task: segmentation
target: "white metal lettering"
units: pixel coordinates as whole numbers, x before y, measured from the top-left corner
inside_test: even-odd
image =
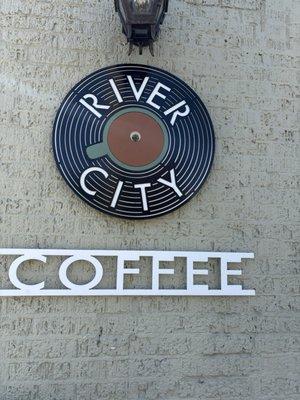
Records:
[[[120,193],[122,189],[124,183],[123,181],[119,181],[113,198],[111,203],[111,207],[114,208],[115,208],[120,195]]]
[[[212,252],[159,251],[103,250],[62,250],[40,249],[0,249],[0,257],[6,255],[16,256],[15,260],[11,263],[8,269],[8,276],[15,289],[0,289],[0,297],[11,296],[135,296],[255,296],[255,290],[243,289],[242,285],[232,285],[228,283],[228,276],[241,275],[241,270],[228,270],[228,263],[240,263],[242,259],[250,259],[254,257],[253,253]],[[49,257],[65,257],[65,259],[58,268],[58,276],[66,289],[45,289],[45,281],[35,284],[24,284],[17,276],[19,266],[25,261],[36,260],[46,263]],[[150,288],[140,289],[124,289],[124,276],[128,274],[140,274],[140,268],[125,268],[126,261],[139,261],[141,257],[150,257],[152,261],[152,284]],[[175,258],[184,258],[186,262],[186,289],[160,289],[159,284],[160,275],[174,275],[175,271],[173,268],[160,268],[160,262],[174,262]],[[195,269],[194,264],[198,262],[207,263],[210,258],[219,260],[219,270],[221,278],[221,285],[219,289],[209,289],[208,285],[200,285],[194,284],[194,275],[208,275],[208,269]],[[90,282],[81,285],[70,281],[67,275],[68,267],[76,261],[86,261],[92,264],[95,270],[95,276]],[[98,258],[117,257],[116,287],[109,289],[94,289],[101,281],[103,274],[103,267]]]
[[[157,83],[157,84],[150,95],[146,102],[152,106],[153,107],[159,110],[160,108],[160,106],[153,102],[154,98],[157,96],[163,99],[166,99],[166,95],[163,95],[165,94],[159,92],[159,89],[164,89],[169,92],[171,91],[171,88],[170,88],[165,85],[161,83]]]
[[[116,85],[114,80],[112,79],[110,79],[109,82],[119,103],[122,103],[123,101],[123,99]]]
[[[148,205],[146,192],[146,188],[151,187],[151,184],[149,183],[146,183],[142,184],[135,184],[134,186],[135,188],[139,188],[141,192],[142,200],[143,209],[144,211],[148,211]]]
[[[105,179],[106,178],[108,177],[108,173],[106,171],[99,167],[93,167],[89,168],[83,172],[80,178],[80,185],[81,187],[86,193],[91,195],[94,196],[98,192],[88,189],[85,183],[85,180],[88,174],[89,174],[92,172],[99,172],[104,175]]]
[[[82,255],[80,258],[74,255],[66,259],[61,265],[59,271],[59,277],[64,286],[75,291],[80,290],[88,290],[93,288],[101,281],[103,274],[103,269],[101,263],[94,257],[86,255]],[[77,261],[81,261],[84,260],[90,262],[94,267],[95,271],[95,275],[93,279],[88,283],[80,285],[75,284],[68,279],[67,275],[67,271],[70,265]]]
[[[176,181],[175,172],[173,168],[170,172],[171,182],[168,181],[162,178],[159,178],[158,181],[159,182],[173,189],[178,196],[179,197],[181,197],[183,195],[182,193],[177,186]]]
[[[102,114],[95,109],[101,109],[106,110],[110,108],[110,106],[98,104],[98,100],[96,96],[92,94],[85,94],[82,99],[79,100],[79,102],[83,105],[96,116],[99,118],[101,118]],[[85,100],[88,99],[92,99],[93,101],[92,105],[91,105],[86,101]]]
[[[170,122],[172,126],[175,124],[177,117],[178,116],[183,117],[187,116],[190,112],[190,109],[185,100],[182,101],[170,108],[163,113],[166,115],[170,115],[168,114],[173,113],[172,117],[171,118],[171,122]],[[182,108],[180,107],[185,106],[185,108],[182,112],[177,109]]]
[[[137,101],[139,101],[146,86],[149,79],[149,77],[145,77],[139,89],[140,90],[137,90],[134,82],[131,76],[129,74],[127,77],[128,80],[134,95]]]

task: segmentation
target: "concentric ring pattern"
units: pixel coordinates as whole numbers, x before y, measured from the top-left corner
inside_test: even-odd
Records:
[[[157,68],[141,65],[125,64],[108,67],[97,71],[86,77],[71,90],[62,103],[56,117],[53,133],[53,146],[55,157],[59,170],[70,187],[86,202],[100,211],[116,216],[134,219],[152,218],[170,212],[184,204],[195,195],[207,177],[212,164],[214,153],[214,131],[208,111],[196,93],[184,82],[170,73]],[[102,142],[106,121],[121,110],[128,108],[136,107],[155,114],[160,121],[165,125],[168,136],[168,148],[163,159],[158,164],[150,166],[148,170],[138,171],[118,165],[108,155],[92,160],[87,156],[86,148],[96,143]],[[97,116],[79,101],[87,94],[91,94],[97,98],[98,104],[110,106],[106,109],[100,109],[101,117]],[[191,111],[184,117],[177,116],[175,123],[171,124],[172,113],[165,116],[164,112],[184,100]],[[96,171],[88,174],[85,181],[87,187],[96,194],[92,195],[83,190],[80,181],[82,174],[91,167],[98,167],[105,171],[106,175]],[[128,81],[128,75],[131,76],[138,90],[146,77],[150,77],[138,102]],[[159,82],[172,90],[166,91],[162,87],[159,91],[167,97],[156,96],[153,100],[159,109],[150,105],[147,100]],[[168,185],[161,183],[159,179],[171,182],[171,173],[173,169],[177,187],[181,195]],[[146,210],[143,201],[141,189],[135,185],[148,184],[145,190],[147,205]],[[116,203],[112,208],[112,201],[121,180],[122,184]],[[122,99],[118,99],[110,83],[112,78]]]

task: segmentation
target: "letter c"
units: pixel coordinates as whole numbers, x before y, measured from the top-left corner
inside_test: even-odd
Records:
[[[104,170],[102,168],[96,167],[93,167],[89,168],[83,172],[80,178],[80,185],[83,190],[88,194],[92,196],[95,196],[96,192],[97,191],[95,191],[88,189],[85,183],[85,180],[88,174],[92,172],[99,172],[104,175],[105,179],[106,178],[108,177],[108,173]]]
[[[16,260],[15,259],[12,263],[9,269],[9,278],[12,284],[16,287],[27,292],[31,289],[38,290],[39,290],[43,289],[45,285],[44,281],[40,283],[31,285],[28,285],[21,282],[17,276],[18,267],[25,261],[34,260],[43,261],[41,262],[46,263],[46,257],[42,256],[35,256],[26,255],[18,257]]]

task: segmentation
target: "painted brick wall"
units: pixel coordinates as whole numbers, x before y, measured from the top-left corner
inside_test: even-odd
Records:
[[[294,400],[299,399],[299,382],[296,377],[299,366],[299,290],[297,280],[299,269],[297,226],[299,198],[297,194],[297,150],[298,146],[296,112],[297,75],[296,52],[297,0],[172,0],[153,59],[147,52],[141,57],[135,51],[130,57],[111,0],[0,0],[0,188],[0,213],[1,247],[89,248],[254,251],[256,256],[245,268],[244,285],[257,291],[256,298],[118,298],[68,298],[2,299],[0,305],[0,399],[87,400]],[[56,168],[51,147],[52,126],[56,110],[68,90],[85,75],[101,67],[122,62],[140,62],[164,68],[184,79],[199,93],[211,113],[217,137],[216,157],[212,171],[200,194],[180,210],[161,218],[144,222],[129,222],[108,217],[88,207],[69,190]],[[42,271],[35,267],[23,272],[29,280]],[[0,284],[5,284],[5,264],[2,259]]]

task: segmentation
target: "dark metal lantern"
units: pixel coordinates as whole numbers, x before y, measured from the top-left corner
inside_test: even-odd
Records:
[[[152,55],[154,55],[153,50],[153,43],[157,38],[160,30],[160,26],[163,22],[165,14],[168,10],[168,0],[115,0],[115,9],[118,13],[122,22],[123,32],[126,36],[129,43],[129,54],[131,53],[134,45],[139,46],[139,53],[142,54],[143,47],[148,46]]]

